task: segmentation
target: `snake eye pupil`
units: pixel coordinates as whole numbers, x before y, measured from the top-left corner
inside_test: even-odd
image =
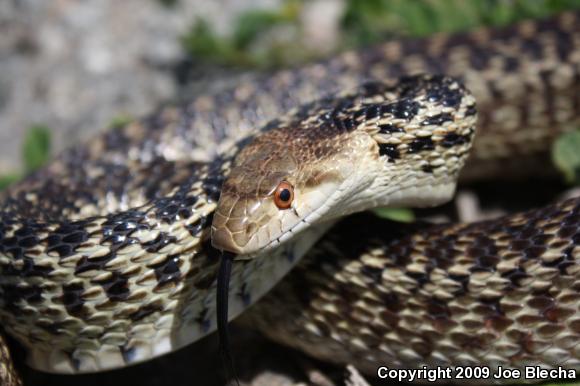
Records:
[[[281,181],[277,187],[274,193],[274,202],[276,206],[280,209],[287,209],[290,207],[294,197],[294,189],[292,185],[285,181]]]
[[[289,190],[287,189],[283,189],[280,193],[280,200],[284,201],[285,202],[289,201],[291,197],[291,194]]]

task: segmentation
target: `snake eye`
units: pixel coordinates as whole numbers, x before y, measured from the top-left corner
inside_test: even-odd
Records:
[[[294,197],[294,189],[292,185],[286,181],[282,181],[277,187],[274,193],[274,201],[276,205],[279,209],[287,209],[290,207]]]

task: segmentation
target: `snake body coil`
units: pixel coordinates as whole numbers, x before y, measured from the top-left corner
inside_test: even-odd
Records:
[[[218,256],[210,244],[210,224],[222,232],[217,245],[238,252],[256,240],[270,251],[268,258],[257,258],[235,264],[230,299],[233,316],[249,306],[291,268],[329,225],[305,227],[300,236],[280,246],[282,235],[296,226],[297,219],[282,218],[275,227],[265,221],[277,215],[270,207],[254,218],[250,209],[236,211],[236,200],[254,198],[266,209],[272,181],[239,194],[244,185],[236,179],[239,159],[269,161],[254,145],[270,135],[275,154],[284,154],[274,139],[285,138],[290,146],[298,147],[285,133],[302,131],[323,139],[304,160],[293,152],[290,157],[304,170],[293,177],[304,198],[322,180],[332,187],[335,180],[305,167],[317,160],[349,159],[349,148],[369,148],[363,164],[394,172],[370,187],[380,190],[382,198],[369,205],[370,193],[356,192],[346,209],[323,212],[325,220],[378,204],[433,204],[449,199],[473,135],[474,102],[460,85],[444,77],[409,77],[394,87],[381,82],[404,73],[443,72],[463,78],[478,100],[482,134],[469,175],[481,177],[495,168],[495,160],[510,157],[523,161],[544,151],[546,144],[560,132],[576,125],[580,108],[580,37],[576,14],[566,14],[549,21],[523,24],[503,31],[485,30],[470,34],[385,45],[359,53],[344,54],[335,60],[267,77],[243,79],[235,86],[198,97],[184,108],[168,108],[148,118],[103,134],[86,146],[74,148],[5,193],[0,215],[0,318],[5,329],[28,348],[30,366],[54,372],[82,372],[104,370],[142,361],[175,349],[206,334],[214,328],[214,283]],[[438,303],[443,292],[461,297],[452,291],[465,280],[437,281],[430,276],[440,271],[421,272],[428,264],[411,267],[418,277],[407,275],[435,293],[433,303],[452,323],[454,313]],[[317,322],[323,313],[317,308],[312,311],[311,329],[303,335],[310,341],[335,337]],[[278,157],[262,175],[274,176],[273,182],[290,173]],[[298,333],[291,319],[287,325],[272,326],[272,335],[285,342],[284,332]],[[442,351],[435,348],[396,359],[401,364]],[[222,182],[233,165],[234,173],[226,183],[220,211],[215,212]],[[480,272],[468,270],[467,285],[480,283]],[[252,225],[241,231],[234,218],[249,218]],[[361,170],[344,168],[331,177],[355,175]],[[389,308],[377,318],[379,324],[389,323]],[[219,149],[234,148],[217,155],[205,150],[213,145]],[[555,217],[552,226],[560,230],[568,226]],[[576,236],[570,255],[573,262],[578,253]],[[498,278],[496,292],[509,291]],[[500,263],[480,263],[492,271]],[[544,253],[558,253],[558,246],[550,246]],[[271,242],[258,241],[268,231]],[[439,189],[416,189],[439,183]],[[352,143],[352,133],[364,135]],[[460,236],[464,228],[449,228]],[[496,147],[498,136],[508,137]],[[311,348],[312,355],[328,356]],[[265,130],[253,137],[259,126]]]
[[[43,180],[34,175],[28,180],[39,185],[34,189],[24,183],[8,193],[2,212],[2,247],[0,284],[3,306],[0,312],[5,328],[28,348],[30,364],[41,369],[57,371],[93,371],[141,361],[183,346],[215,329],[215,281],[218,252],[209,245],[211,218],[215,229],[226,226],[238,241],[239,225],[229,222],[241,213],[251,218],[241,222],[244,240],[253,238],[269,246],[262,251],[252,245],[258,257],[234,266],[230,302],[234,316],[271,288],[276,281],[291,268],[323,230],[314,220],[331,219],[340,213],[316,199],[321,189],[340,200],[360,198],[347,206],[351,211],[373,206],[372,193],[377,190],[385,197],[376,203],[414,203],[423,207],[451,199],[458,173],[465,160],[473,136],[475,120],[474,99],[456,82],[444,77],[412,77],[391,86],[372,83],[351,94],[311,103],[269,126],[238,153],[234,161],[227,155],[208,165],[174,163],[172,173],[165,171],[164,179],[176,187],[166,192],[161,189],[142,205],[138,206],[143,187],[117,195],[113,189],[98,197],[99,190],[91,190],[91,195],[81,195],[91,178],[101,178],[99,160],[85,163],[83,179],[62,181],[49,173],[62,167],[60,159],[47,168]],[[291,165],[275,157],[294,158],[293,173],[288,176],[300,191],[302,206],[296,207],[288,231],[286,222],[276,233],[277,220],[265,201],[253,204],[248,194],[268,195],[270,175],[280,178],[279,169]],[[239,161],[274,171],[242,182]],[[268,141],[270,137],[293,134],[310,141],[292,146]],[[304,235],[278,247],[282,238],[301,230],[293,222],[306,227]],[[367,165],[361,179],[352,179],[352,164]],[[222,179],[234,165],[216,211],[216,203]],[[329,214],[308,215],[309,208],[324,207]],[[108,210],[113,200],[130,209]],[[449,118],[443,123],[430,121],[437,113]],[[396,158],[391,150],[394,143],[400,147]],[[221,236],[212,242],[229,246]],[[232,206],[238,201],[249,208]],[[148,176],[151,168],[141,165]],[[291,153],[273,149],[280,146]],[[137,171],[132,178],[141,181]]]
[[[391,224],[367,214],[344,220],[328,234],[298,267],[244,317],[268,336],[324,360],[341,364],[353,363],[362,371],[373,375],[382,364],[393,368],[421,368],[425,366],[488,366],[495,371],[499,367],[524,370],[525,365],[580,371],[580,319],[578,315],[580,295],[580,197],[542,208],[493,220],[469,224],[411,225]],[[478,383],[489,383],[489,379],[480,379]]]

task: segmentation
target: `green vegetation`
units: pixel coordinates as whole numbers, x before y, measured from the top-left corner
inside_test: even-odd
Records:
[[[28,130],[22,148],[22,154],[24,169],[22,172],[17,172],[5,175],[0,175],[0,190],[4,189],[5,187],[21,178],[25,174],[29,173],[37,169],[46,163],[49,158],[51,145],[50,134],[50,129],[44,126],[32,126]]]
[[[408,36],[421,37],[437,32],[449,32],[465,30],[481,26],[495,26],[504,25],[528,18],[542,18],[565,10],[580,8],[580,0],[473,0],[469,1],[459,0],[346,0],[346,6],[341,22],[341,45],[334,48],[338,50],[376,43],[395,36]],[[219,64],[240,67],[272,67],[297,63],[317,57],[319,53],[305,51],[300,14],[303,9],[304,0],[287,0],[279,11],[254,10],[243,14],[237,19],[232,35],[223,37],[216,35],[208,23],[200,19],[183,39],[184,49],[196,58]],[[281,41],[267,38],[274,31],[282,26],[289,27],[292,38]]]
[[[540,18],[572,8],[580,8],[580,0],[530,0],[474,0],[470,1],[456,0],[428,0],[418,1],[396,0],[369,0],[365,1],[347,0],[348,5],[343,20],[344,32],[352,45],[371,44],[382,40],[386,37],[403,35],[419,37],[424,36],[437,32],[449,32],[465,30],[480,26],[497,26],[509,24],[527,18]]]
[[[8,174],[6,175],[1,175],[0,178],[0,190],[4,189],[11,184],[19,180],[22,177],[18,174]]]
[[[253,11],[242,14],[239,19],[232,40],[233,45],[236,49],[241,50],[248,49],[251,44],[261,35],[265,34],[274,26],[286,23],[292,24],[297,22],[299,14],[299,7],[297,3],[293,2],[288,4],[278,12],[262,11]]]
[[[409,209],[403,208],[378,208],[373,211],[374,214],[382,218],[394,221],[401,222],[409,223],[414,221],[415,217],[413,211]]]
[[[255,45],[258,40],[268,35],[274,27],[286,26],[290,28],[298,28],[301,2],[296,0],[288,0],[281,9],[276,11],[256,10],[242,13],[236,22],[233,34],[228,37],[220,37],[216,35],[209,24],[203,19],[197,19],[190,32],[183,37],[182,41],[186,51],[194,57],[221,64],[248,67],[269,67],[282,65],[295,61],[288,54],[297,54],[301,57],[299,46],[291,47],[286,44],[273,44],[265,50]]]
[[[562,134],[552,145],[552,158],[555,165],[562,173],[567,183],[576,185],[580,185],[580,130],[574,131]]]
[[[108,128],[113,129],[123,127],[130,123],[134,121],[133,117],[129,115],[119,115],[115,117],[109,122]]]
[[[51,140],[50,139],[50,129],[44,126],[34,126],[28,129],[24,142],[22,152],[25,171],[27,173],[34,171],[46,163],[50,155]]]

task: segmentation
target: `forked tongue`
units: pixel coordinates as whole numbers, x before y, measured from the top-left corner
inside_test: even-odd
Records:
[[[219,340],[219,348],[220,352],[226,372],[226,376],[231,375],[235,380],[237,385],[239,386],[239,381],[235,369],[229,341],[228,320],[228,311],[229,285],[231,274],[232,264],[236,255],[234,253],[223,251],[219,268],[217,279],[216,310],[217,314],[217,324]]]

